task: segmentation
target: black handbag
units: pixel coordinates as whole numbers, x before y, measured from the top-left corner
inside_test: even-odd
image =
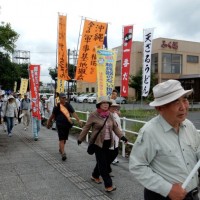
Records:
[[[87,153],[90,155],[93,155],[95,152],[95,146],[97,145],[94,144],[99,133],[100,133],[104,126],[108,118],[107,116],[106,120],[105,120],[103,125],[97,133],[95,137],[94,142],[89,144],[87,149]]]

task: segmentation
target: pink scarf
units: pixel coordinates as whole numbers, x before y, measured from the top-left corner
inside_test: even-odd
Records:
[[[110,112],[109,111],[109,110],[106,111],[102,109],[98,108],[97,111],[102,118],[104,118],[108,117]]]

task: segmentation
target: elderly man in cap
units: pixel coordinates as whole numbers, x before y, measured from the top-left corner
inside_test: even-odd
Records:
[[[66,98],[66,94],[62,93],[59,94],[59,101],[61,102],[56,104],[58,105],[54,106],[53,111],[47,123],[47,128],[50,128],[51,126],[52,120],[55,119],[56,123],[57,130],[59,139],[59,151],[62,157],[63,162],[64,161],[67,159],[65,151],[65,148],[66,140],[68,140],[68,137],[70,128],[72,128],[73,124],[73,122],[71,118],[71,114],[74,117],[79,124],[81,126],[82,126],[82,122],[80,120],[78,116],[75,112],[74,108],[68,103]]]
[[[198,183],[198,176],[197,172],[185,189],[181,188],[183,183],[196,164],[200,157],[200,136],[192,123],[188,120],[186,118],[188,112],[189,104],[187,98],[192,92],[192,90],[184,90],[179,81],[175,80],[168,80],[167,82],[160,83],[153,88],[154,97],[154,101],[150,103],[150,106],[154,106],[158,112],[158,116],[152,119],[143,126],[140,131],[131,153],[129,167],[130,171],[141,184],[145,187],[144,192],[144,200],[163,200],[165,199],[170,200],[198,200],[198,191],[197,187]]]

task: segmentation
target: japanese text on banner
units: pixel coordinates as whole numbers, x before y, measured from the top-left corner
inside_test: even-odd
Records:
[[[84,27],[82,35],[80,50],[79,54],[77,67],[75,79],[84,81],[89,82],[96,82],[97,75],[96,74],[96,48],[102,48],[104,40],[105,32],[106,32],[107,24],[93,21],[85,20]]]
[[[21,94],[23,98],[25,96],[23,95],[27,92],[28,84],[28,79],[25,79],[21,78],[20,90],[20,94]]]
[[[57,81],[57,85],[56,92],[61,93],[59,92],[64,92],[64,87],[65,81],[63,80],[58,79]]]
[[[142,96],[146,97],[149,93],[150,88],[151,76],[151,51],[152,47],[153,33],[154,29],[152,28],[150,29],[145,29],[144,32],[144,44],[143,61],[143,71],[142,88]]]
[[[66,42],[66,16],[59,16],[59,22],[58,39],[58,78],[62,80],[70,80],[70,77],[68,75],[67,56],[67,54],[66,49],[67,51]]]
[[[121,96],[125,96],[124,97],[128,96],[128,88],[129,78],[130,64],[131,50],[132,44],[133,26],[126,26],[124,27],[123,44],[122,61],[122,69],[121,88],[120,92]]]
[[[96,53],[97,57],[97,77],[98,93],[98,97],[103,96],[110,96],[114,87],[115,75],[116,60],[117,54],[115,51],[102,49],[97,49]]]
[[[31,100],[32,116],[37,118],[40,119],[41,119],[39,104],[40,99],[39,96],[39,90],[40,74],[40,65],[30,65],[29,68],[29,72],[30,84]]]

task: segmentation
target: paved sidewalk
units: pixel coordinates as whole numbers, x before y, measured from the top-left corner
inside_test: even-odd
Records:
[[[91,156],[86,153],[87,144],[83,143],[79,146],[77,145],[76,138],[71,136],[66,146],[67,160],[63,162],[58,151],[58,140],[56,132],[42,127],[39,139],[38,141],[34,141],[31,133],[31,125],[27,131],[23,131],[23,126],[20,124],[14,127],[12,137],[8,137],[0,124],[0,200],[81,200],[86,200],[90,199],[97,200],[107,200],[111,199],[116,200],[143,200],[143,188],[131,175],[128,170],[128,159],[119,156],[119,162],[117,166],[112,166],[114,176],[113,179],[113,183],[117,186],[117,190],[111,193],[105,193],[103,184],[96,184],[91,181],[90,178],[95,162],[95,157]]]

